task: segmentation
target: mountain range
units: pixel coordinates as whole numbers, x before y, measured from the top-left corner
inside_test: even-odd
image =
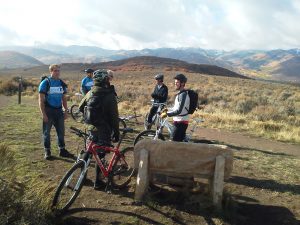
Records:
[[[200,48],[161,48],[153,49],[131,50],[110,50],[92,46],[81,46],[77,45],[67,46],[39,44],[31,47],[25,46],[4,46],[0,47],[0,51],[13,51],[30,56],[45,64],[58,63],[92,63],[105,62],[125,59],[140,56],[153,56],[180,60],[194,64],[199,64],[214,65],[228,69],[240,74],[250,77],[290,81],[300,81],[300,49],[280,50],[282,49],[272,50],[240,50],[234,51],[212,50],[208,50]],[[16,68],[15,64],[7,65],[3,65],[3,54],[0,54],[0,68]],[[18,65],[22,65],[22,63],[15,63]]]

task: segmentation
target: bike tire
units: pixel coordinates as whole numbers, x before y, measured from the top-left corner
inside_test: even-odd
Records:
[[[141,140],[146,139],[151,139],[153,140],[156,134],[156,131],[152,130],[147,130],[143,131],[137,135],[134,141],[134,145]],[[164,135],[163,134],[159,134],[159,138],[158,136],[159,139],[164,141],[165,139]]]
[[[144,121],[144,129],[147,130],[151,130],[152,127],[155,123],[157,119],[157,115],[155,114],[152,119],[152,121],[149,125],[148,120],[149,113],[148,112],[145,116]]]
[[[134,148],[132,147],[127,147],[124,149],[120,151],[121,155],[125,157],[124,158],[120,156],[116,160],[113,166],[112,175],[112,183],[113,187],[115,187],[119,189],[121,189],[127,186],[130,182],[132,177],[135,173],[134,162]]]
[[[83,161],[79,161],[75,163],[71,168],[65,175],[62,179],[59,185],[56,190],[52,203],[52,207],[50,207],[54,210],[58,210],[62,212],[66,211],[73,203],[78,196],[82,188],[84,181],[86,177],[86,174],[84,174],[84,177],[79,185],[78,189],[77,190],[73,190],[71,186],[72,193],[73,191],[73,193],[70,198],[66,198],[67,200],[65,204],[63,203],[62,205],[64,206],[60,206],[59,203],[60,198],[63,194],[62,192],[64,188],[68,189],[70,187],[66,187],[65,184],[70,177],[78,170],[80,170],[79,176],[72,180],[76,181],[75,182],[74,186],[76,184],[78,180],[80,175],[82,174],[84,167],[85,166]]]
[[[79,105],[75,104],[71,106],[70,111],[72,118],[77,122],[82,122],[83,118],[83,114],[79,111]]]

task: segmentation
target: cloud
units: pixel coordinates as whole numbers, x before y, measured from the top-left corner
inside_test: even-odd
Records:
[[[234,49],[256,49],[289,48],[300,47],[300,28],[297,23],[300,19],[300,4],[298,0],[213,0],[154,0],[150,1],[144,0],[116,0],[112,1],[102,0],[47,0],[43,1],[35,0],[20,1],[16,0],[11,0],[1,4],[0,13],[0,40],[2,45],[13,44],[22,44],[29,45],[37,42],[68,45],[74,44],[81,45],[94,45],[105,48],[116,49],[133,49],[167,47],[194,47],[229,50]]]

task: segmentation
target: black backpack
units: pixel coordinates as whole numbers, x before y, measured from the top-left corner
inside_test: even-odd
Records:
[[[84,121],[87,124],[95,126],[98,126],[104,122],[104,117],[103,119],[104,114],[103,109],[103,101],[104,95],[102,94],[97,94],[92,92],[90,97],[87,101],[87,103],[84,109],[83,115]]]
[[[197,110],[198,106],[198,93],[192,90],[187,90],[187,92],[189,96],[190,100],[190,104],[188,112],[188,114],[192,114]]]

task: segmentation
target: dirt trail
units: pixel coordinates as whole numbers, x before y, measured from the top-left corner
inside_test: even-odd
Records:
[[[284,153],[289,155],[300,156],[300,145],[285,143],[273,140],[270,140],[259,137],[252,137],[246,134],[240,133],[234,133],[229,131],[217,129],[207,128],[200,128],[197,133],[196,137],[201,139],[212,140],[223,143],[237,149],[242,148],[254,149],[264,151]]]

